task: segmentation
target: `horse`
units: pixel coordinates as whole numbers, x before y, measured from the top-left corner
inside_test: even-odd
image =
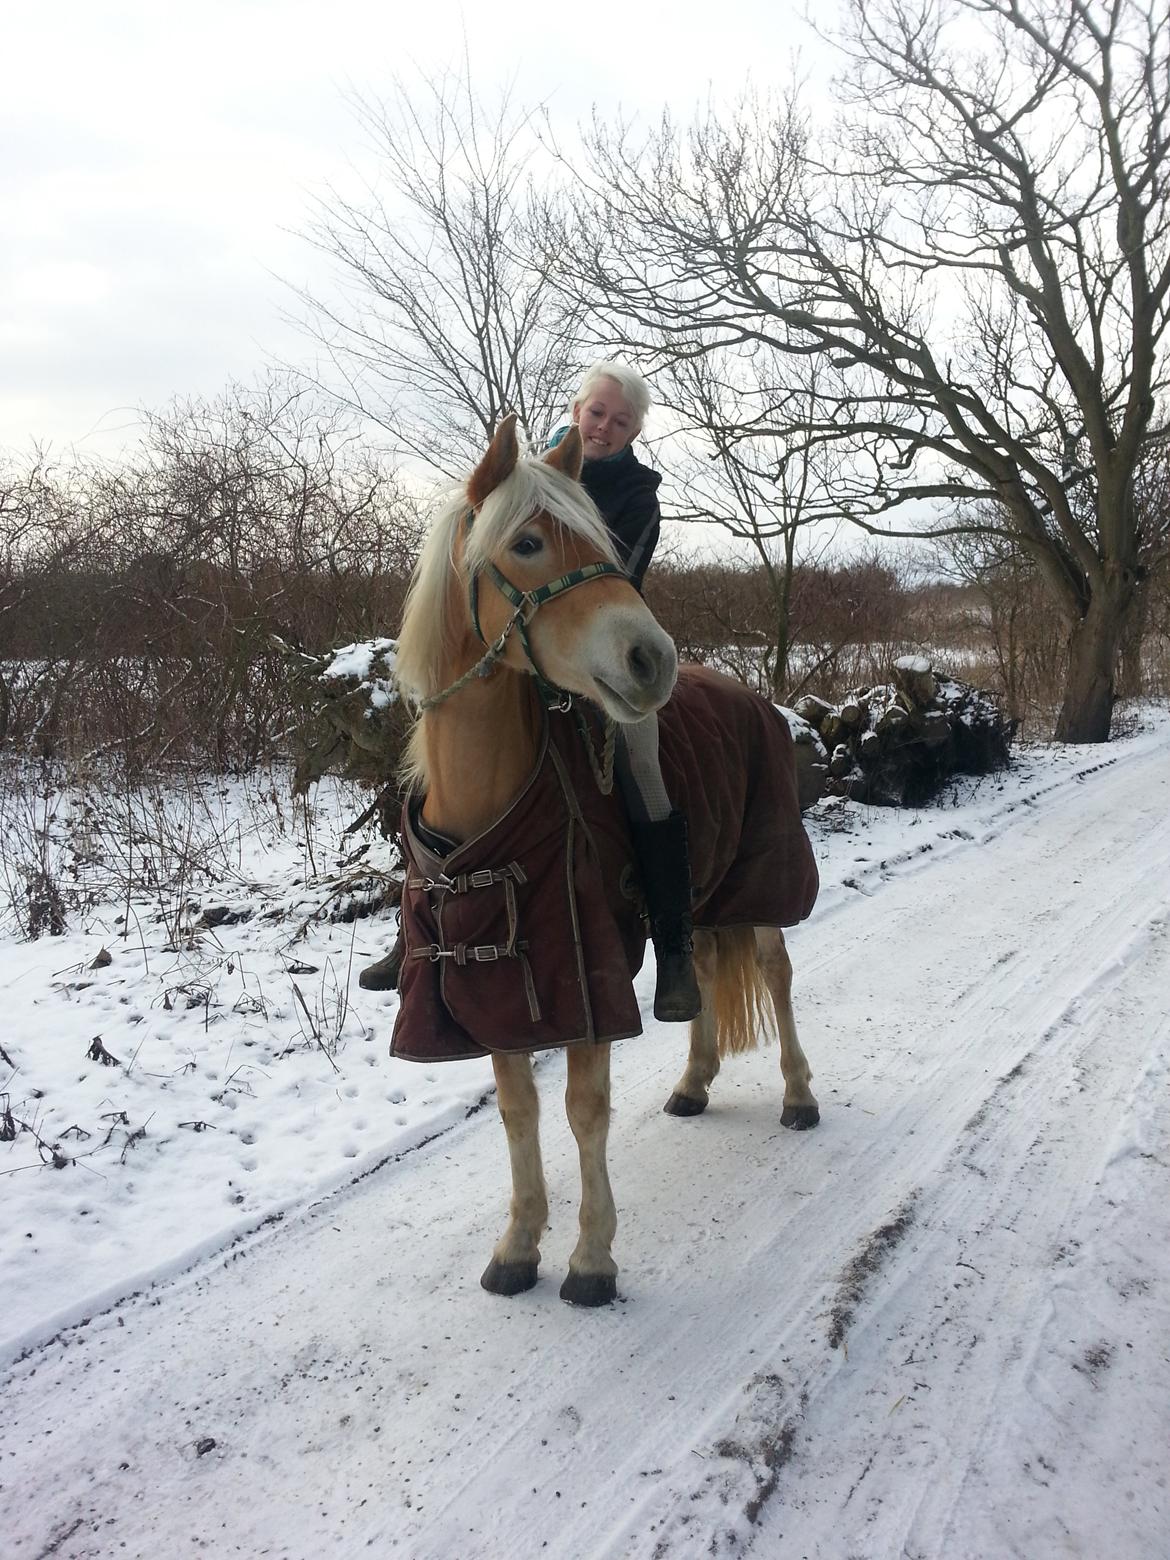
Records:
[[[549,707],[563,711],[576,700],[604,716],[610,740],[617,724],[641,719],[670,701],[679,672],[676,648],[619,566],[604,522],[579,483],[583,452],[575,428],[542,459],[520,456],[514,416],[502,421],[478,467],[437,516],[423,547],[407,597],[397,649],[396,679],[417,712],[404,759],[408,872],[403,914],[407,935],[396,1040],[414,998],[424,1027],[445,1021],[442,978],[469,970],[480,982],[520,968],[517,1029],[539,1006],[516,919],[517,896],[530,890],[520,866],[459,875],[419,841],[444,849],[484,837],[514,808],[546,751]],[[676,1117],[703,1112],[723,1055],[755,1046],[762,1020],[778,1029],[784,1090],[781,1123],[800,1131],[820,1120],[808,1063],[797,1036],[791,1001],[792,967],[779,925],[702,926],[697,910],[693,953],[703,1008],[690,1025],[688,1061],[663,1109]],[[623,987],[629,1000],[640,954],[617,943],[594,958],[589,980],[618,979],[617,1017],[606,1026],[591,1009],[582,1042],[567,1045],[566,1110],[580,1159],[579,1235],[559,1294],[568,1304],[593,1307],[616,1300],[618,1270],[611,1252],[618,1222],[607,1166],[611,1039],[641,1030],[635,1001],[632,1021],[620,998]],[[536,1284],[548,1205],[540,1151],[532,1043],[520,1035],[482,1040],[491,1057],[511,1166],[512,1190],[507,1224],[480,1279],[485,1291],[515,1296]],[[507,903],[510,931],[503,943],[445,945],[441,924],[445,908],[472,903],[476,877]],[[606,767],[584,723],[579,738],[561,746],[558,777],[569,753],[590,749],[584,790],[605,791]],[[472,1031],[498,1010],[477,987],[463,1020]],[[566,817],[547,824],[553,850],[580,819],[569,787]],[[755,703],[751,718],[784,724],[774,709],[748,690],[717,680]],[[433,914],[426,944],[406,913]],[[576,832],[578,857],[595,843],[588,827]],[[582,933],[571,905],[579,961]],[[559,970],[557,992],[573,983]],[[621,811],[617,795],[603,805]]]

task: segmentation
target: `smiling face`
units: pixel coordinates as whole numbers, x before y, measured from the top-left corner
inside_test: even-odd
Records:
[[[580,428],[585,460],[597,460],[618,454],[628,446],[639,431],[637,419],[616,380],[604,377],[597,380],[586,397],[574,403],[572,409],[572,421]]]

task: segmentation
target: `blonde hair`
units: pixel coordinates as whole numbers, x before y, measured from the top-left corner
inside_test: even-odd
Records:
[[[634,433],[641,431],[651,404],[650,387],[641,375],[625,364],[609,360],[600,360],[588,368],[570,405],[570,416],[573,407],[586,400],[600,380],[609,379],[618,385],[634,416],[637,426]]]

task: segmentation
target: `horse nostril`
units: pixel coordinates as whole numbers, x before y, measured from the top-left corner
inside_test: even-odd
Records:
[[[648,687],[656,681],[659,670],[659,657],[645,646],[638,644],[630,649],[628,657],[629,669],[636,683],[642,687]]]

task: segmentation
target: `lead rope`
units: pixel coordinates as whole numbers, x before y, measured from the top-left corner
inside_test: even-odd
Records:
[[[581,739],[597,786],[602,796],[609,796],[613,789],[617,723],[608,716],[603,716],[604,726],[604,738],[601,757],[599,761],[587,722],[580,709],[574,706],[573,711]]]
[[[421,713],[438,705],[478,678],[486,677],[498,659],[504,654],[508,637],[524,618],[523,606],[512,617],[499,637],[470,669],[453,683],[434,695],[419,701],[418,707]]]
[[[585,718],[571,694],[554,689],[560,695],[559,702],[550,704],[550,708],[564,712],[573,711],[579,732],[594,778],[602,795],[609,796],[613,791],[617,724],[610,716],[603,716],[604,736],[600,760]],[[508,637],[515,628],[525,621],[523,607],[515,614],[499,637],[480,660],[454,682],[439,692],[419,702],[420,713],[434,708],[477,679],[487,676],[497,660],[504,654]]]

